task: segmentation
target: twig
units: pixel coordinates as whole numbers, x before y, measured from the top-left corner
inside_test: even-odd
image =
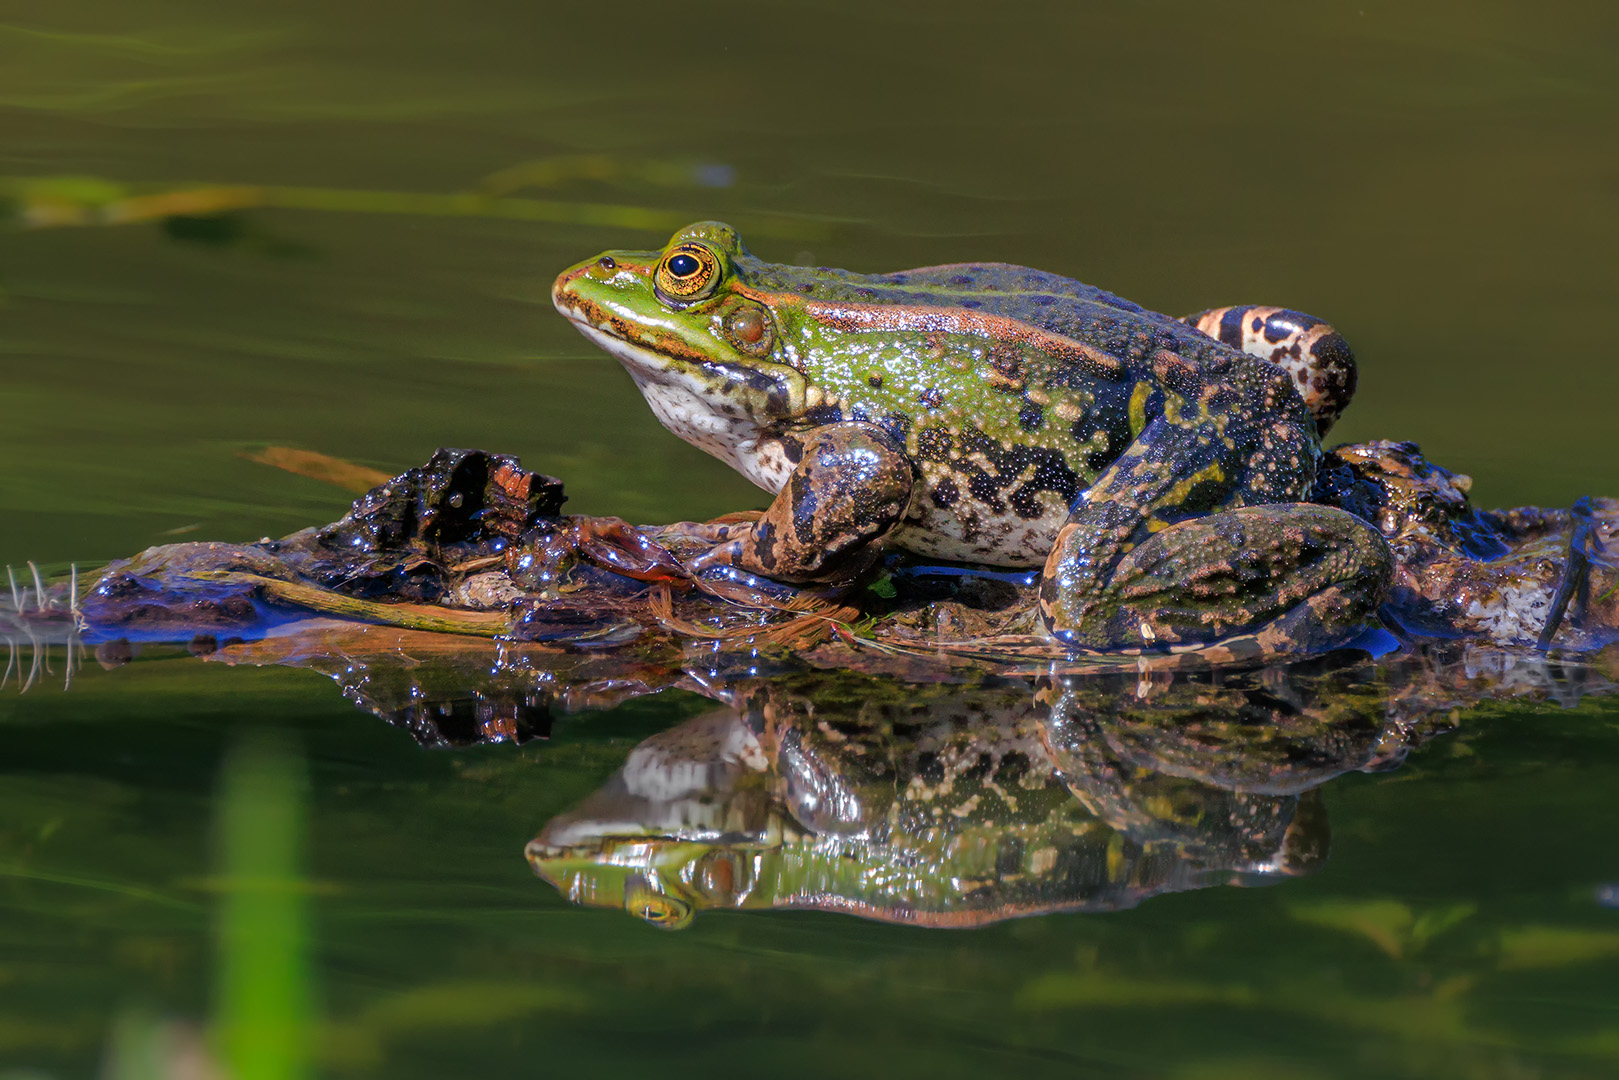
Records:
[[[199,580],[255,585],[268,598],[312,610],[347,618],[418,630],[477,635],[493,637],[511,630],[512,617],[504,612],[471,612],[425,604],[372,602],[349,597],[316,587],[244,572],[222,571],[195,571],[184,575]]]

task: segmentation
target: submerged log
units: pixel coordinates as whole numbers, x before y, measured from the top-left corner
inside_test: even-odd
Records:
[[[904,671],[921,664],[1004,670],[1057,661],[1091,668],[1110,659],[1075,657],[1039,633],[1033,610],[1034,575],[930,563],[904,555],[889,556],[870,578],[842,588],[796,588],[748,578],[706,579],[688,570],[689,560],[730,537],[746,514],[705,522],[636,527],[619,519],[565,514],[562,481],[523,469],[517,458],[473,450],[439,450],[428,462],[369,490],[339,522],[254,544],[187,543],[154,548],[108,567],[78,601],[78,618],[89,641],[258,638],[314,617],[592,650],[630,650],[642,660],[682,651],[697,643],[724,650],[792,652],[817,665]],[[1355,513],[1380,528],[1399,558],[1395,591],[1381,615],[1403,644],[1443,637],[1591,652],[1619,638],[1618,501],[1585,498],[1568,510],[1476,511],[1467,496],[1471,481],[1425,461],[1415,444],[1380,442],[1338,448],[1326,455],[1312,499]],[[1286,658],[1286,645],[1240,641],[1178,653],[1178,663],[1254,663]]]

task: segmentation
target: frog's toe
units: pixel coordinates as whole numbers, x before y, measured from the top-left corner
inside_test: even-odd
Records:
[[[1357,381],[1357,369],[1352,349],[1342,335],[1329,323],[1293,309],[1254,305],[1238,305],[1211,309],[1183,317],[1180,321],[1229,346],[1278,365],[1291,374],[1299,392],[1316,421],[1319,434],[1324,436],[1351,400]]]
[[[1127,553],[1101,586],[1081,589],[1064,583],[1085,578],[1066,573],[1085,553],[1066,550],[1062,535],[1047,564],[1040,607],[1051,635],[1070,646],[1103,650],[1194,647],[1252,634],[1278,652],[1315,652],[1341,644],[1359,633],[1384,601],[1393,576],[1394,556],[1380,534],[1345,511],[1310,504],[1290,503],[1244,507],[1167,526]]]

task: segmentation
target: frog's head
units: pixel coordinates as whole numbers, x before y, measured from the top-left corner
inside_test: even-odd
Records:
[[[610,251],[563,271],[553,286],[554,306],[588,338],[617,358],[629,372],[660,421],[678,435],[748,474],[761,433],[804,414],[807,383],[802,373],[790,363],[776,316],[765,296],[748,287],[737,265],[750,257],[734,229],[719,222],[703,222],[678,231],[660,252]]]
[[[622,910],[660,929],[684,929],[701,909],[743,906],[753,888],[753,860],[747,851],[665,837],[605,837],[592,844],[558,845],[543,835],[528,843],[525,854],[535,874],[552,884],[567,900],[584,906]]]

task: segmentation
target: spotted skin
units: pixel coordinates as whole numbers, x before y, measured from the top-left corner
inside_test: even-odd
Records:
[[[878,275],[764,263],[750,255],[728,225],[703,223],[678,232],[662,252],[611,252],[562,272],[552,291],[558,309],[625,365],[666,427],[729,463],[776,497],[763,519],[708,560],[795,582],[843,578],[885,546],[939,559],[1009,567],[1044,567],[1040,614],[1055,639],[1083,650],[1151,649],[1206,642],[1308,610],[1336,629],[1372,613],[1387,583],[1381,537],[1348,515],[1322,517],[1298,506],[1314,479],[1320,421],[1301,396],[1296,375],[1183,323],[1074,280],[1003,263],[957,264]],[[1194,563],[1203,538],[1195,521],[1280,546],[1248,552],[1225,597],[1184,618],[1169,610],[1178,591],[1147,568]],[[1304,558],[1295,551],[1306,533],[1343,557]],[[1167,614],[1152,618],[1136,595],[1154,595]],[[1214,520],[1250,507],[1264,509],[1228,523]],[[897,474],[910,471],[908,499]]]
[[[1348,342],[1330,324],[1304,313],[1290,309],[1252,305],[1239,305],[1211,309],[1185,317],[1181,320],[1222,343],[1282,367],[1294,379],[1298,393],[1317,422],[1318,434],[1324,437],[1352,398],[1357,383],[1357,368]]]

